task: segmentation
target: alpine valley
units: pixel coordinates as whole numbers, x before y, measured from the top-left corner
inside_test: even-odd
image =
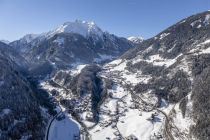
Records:
[[[53,30],[40,34],[28,34],[18,40],[11,42],[1,40],[0,45],[0,140],[210,140],[210,20],[210,11],[206,11],[186,18],[173,25],[152,38],[144,40],[142,37],[133,37],[125,38],[114,35],[104,31],[93,22],[81,21],[67,22]]]

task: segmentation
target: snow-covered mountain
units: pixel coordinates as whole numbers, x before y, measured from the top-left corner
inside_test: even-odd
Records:
[[[179,22],[165,30],[156,36],[141,43],[136,47],[131,49],[117,59],[100,67],[88,65],[84,69],[84,65],[80,65],[71,70],[61,71],[48,81],[41,83],[42,87],[50,92],[61,104],[66,110],[71,109],[70,114],[73,114],[79,124],[84,130],[82,134],[94,140],[101,139],[130,139],[153,140],[184,140],[193,139],[198,140],[209,139],[209,102],[209,90],[207,85],[210,84],[209,79],[209,62],[210,54],[209,50],[210,44],[210,30],[209,19],[210,11],[194,15]]]
[[[59,26],[55,29],[48,32],[43,33],[39,34],[28,34],[19,39],[19,40],[13,42],[21,41],[23,43],[29,43],[36,39],[40,39],[41,40],[46,38],[50,38],[57,34],[64,33],[72,33],[79,34],[83,36],[89,38],[87,37],[93,36],[102,37],[103,35],[103,31],[92,21],[90,22],[78,20],[73,21],[75,22],[67,22]]]
[[[90,22],[78,20],[73,21],[75,22],[67,22],[48,32],[43,33],[39,34],[28,34],[18,40],[12,42],[9,44],[15,47],[18,47],[18,49],[23,49],[25,45],[26,44],[30,45],[30,44],[34,46],[35,45],[40,42],[51,38],[58,34],[78,34],[82,36],[87,39],[91,39],[96,42],[101,40],[106,41],[106,37],[109,37],[106,35],[109,35],[111,37],[115,35],[112,35],[107,32],[105,32],[100,28],[92,21]],[[113,38],[112,38],[113,40],[115,39]],[[21,46],[23,47],[20,47]]]
[[[180,21],[152,38],[142,41],[141,38],[132,37],[127,39],[118,37],[103,31],[95,24],[91,22],[78,21],[65,23],[56,29],[40,35],[28,35],[17,41],[10,43],[10,46],[0,42],[0,62],[1,66],[0,81],[0,105],[0,121],[0,138],[6,139],[13,138],[17,139],[30,137],[32,139],[51,139],[55,140],[66,139],[89,139],[98,140],[121,139],[160,140],[209,140],[210,112],[209,108],[210,104],[209,88],[210,80],[210,11],[206,11],[189,17]],[[47,128],[44,136],[44,128]],[[11,111],[15,115],[10,115]],[[47,118],[48,124],[45,123]],[[7,50],[11,48],[11,52]],[[15,129],[11,129],[15,125]]]
[[[135,134],[140,139],[173,139],[177,140],[198,139],[209,139],[208,133],[209,122],[201,120],[209,120],[209,109],[205,106],[209,105],[209,100],[205,86],[208,82],[209,77],[204,78],[204,75],[208,75],[208,71],[209,67],[208,63],[210,55],[209,49],[210,45],[210,26],[209,11],[194,15],[179,22],[165,30],[156,36],[143,42],[137,47],[133,48],[128,51],[119,59],[107,65],[112,73],[108,69],[109,74],[116,75],[117,79],[122,79],[124,83],[128,83],[132,92],[136,94],[132,100],[135,102],[135,98],[139,98],[135,104],[136,108],[139,110],[137,114],[142,112],[142,117],[139,117],[139,120],[133,122],[126,117],[122,117],[122,118],[126,119],[125,126],[129,126],[133,127],[144,126],[144,128],[137,131],[134,130],[131,132],[122,129],[122,135]],[[156,114],[154,118],[152,116],[149,120],[153,118],[152,125],[148,123],[148,118],[144,118],[143,115],[150,113]],[[148,130],[146,131],[139,131],[141,130]],[[130,115],[126,113],[126,116]]]
[[[9,44],[11,42],[7,40],[0,40],[0,42],[2,42],[6,44]]]
[[[16,40],[12,42],[11,42],[8,44],[14,48],[12,49],[14,49],[19,52],[24,52],[28,50],[29,49],[31,49],[31,47],[29,47],[30,43],[36,39],[36,38],[41,37],[41,35],[35,34],[28,34],[24,36],[18,40]]]
[[[137,44],[141,43],[144,39],[142,37],[130,36],[132,37],[128,37],[127,39],[132,42],[136,44]]]
[[[58,27],[54,30],[50,31],[51,32],[46,33],[46,36],[51,36],[49,37],[56,35],[54,34],[65,33],[74,33],[79,34],[85,37],[88,37],[93,36],[93,35],[98,37],[101,38],[103,37],[103,32],[94,22],[90,22],[78,20],[74,21],[76,22],[67,22],[62,25]]]
[[[55,29],[46,33],[43,33],[39,35],[34,35],[30,34],[25,36],[19,40],[15,41],[10,44],[14,49],[18,51],[33,65],[30,70],[34,72],[41,67],[44,69],[43,66],[47,68],[44,73],[49,72],[48,74],[54,69],[62,69],[65,67],[72,67],[72,65],[79,63],[103,63],[109,61],[119,56],[134,45],[126,39],[118,37],[107,32],[103,32],[96,24],[92,22],[80,21],[76,20],[75,22],[67,22]]]

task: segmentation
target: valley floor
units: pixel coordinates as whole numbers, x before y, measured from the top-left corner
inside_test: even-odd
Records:
[[[50,127],[48,140],[73,140],[77,138],[79,138],[80,132],[79,126],[78,125],[71,117],[66,114],[65,113],[65,118],[63,118],[60,120],[57,119],[58,117],[53,121]]]

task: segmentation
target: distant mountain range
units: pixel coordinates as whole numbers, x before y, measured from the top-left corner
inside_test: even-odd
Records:
[[[0,42],[2,42],[6,44],[9,44],[11,42],[7,40],[0,40]]]

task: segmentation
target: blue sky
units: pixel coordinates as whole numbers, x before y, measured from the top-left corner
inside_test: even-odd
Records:
[[[73,21],[77,19],[89,21],[93,21],[100,27],[104,30],[117,35],[125,37],[132,36],[143,36],[144,38],[148,38],[153,36],[168,27],[182,19],[193,14],[200,12],[205,11],[210,9],[210,0],[0,0],[0,39],[6,39],[11,41],[19,38],[28,33],[40,33],[48,31],[60,25],[67,21]]]

